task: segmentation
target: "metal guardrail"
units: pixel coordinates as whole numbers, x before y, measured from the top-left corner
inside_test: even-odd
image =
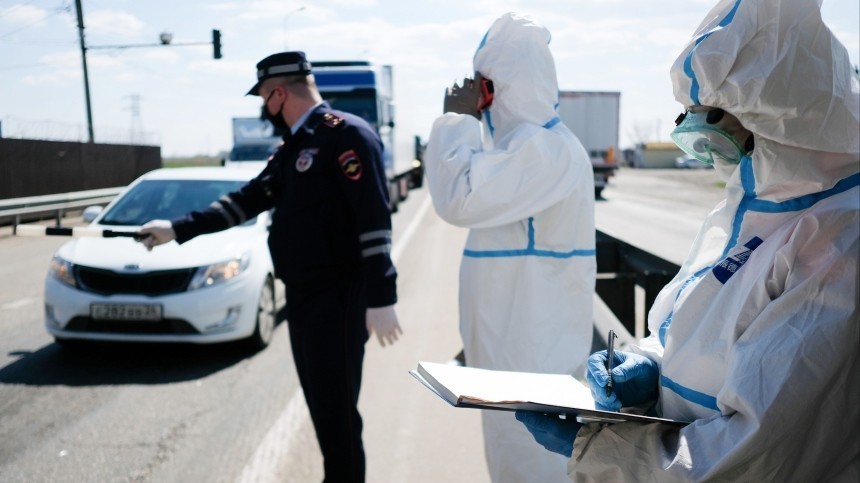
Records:
[[[29,215],[48,214],[52,212],[58,226],[66,210],[82,208],[94,205],[104,205],[113,200],[125,187],[108,188],[39,196],[0,200],[0,220],[8,220],[5,224],[11,223],[14,232],[24,216]]]
[[[635,299],[635,288],[638,284],[645,292],[643,313],[647,315],[659,292],[680,271],[680,266],[616,238],[610,236],[598,230],[596,234],[597,247],[597,276],[596,293],[617,318],[628,330],[629,334],[636,334],[635,330],[637,306]]]

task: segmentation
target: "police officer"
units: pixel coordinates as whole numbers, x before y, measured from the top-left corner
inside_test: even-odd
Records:
[[[154,220],[141,227],[142,242],[148,249],[175,239],[179,244],[199,235],[229,228],[274,207],[269,246],[277,277],[285,282],[288,326],[295,364],[323,455],[326,482],[364,482],[365,458],[361,436],[362,421],[357,408],[365,343],[373,331],[382,345],[396,341],[401,331],[394,309],[396,298],[396,271],[391,260],[391,225],[380,138],[364,120],[352,114],[332,110],[319,94],[310,65],[303,52],[285,52],[268,56],[257,64],[257,82],[247,94],[263,97],[262,116],[284,131],[284,142],[263,171],[239,190],[216,200],[205,211],[193,212],[172,221]]]

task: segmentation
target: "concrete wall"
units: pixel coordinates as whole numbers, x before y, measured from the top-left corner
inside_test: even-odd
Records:
[[[142,174],[162,166],[160,146],[142,146],[97,144],[17,139],[0,139],[0,199],[16,198],[112,187],[125,186]]]

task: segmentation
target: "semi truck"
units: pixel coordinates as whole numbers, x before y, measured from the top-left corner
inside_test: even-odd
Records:
[[[312,68],[316,83],[322,97],[334,109],[354,114],[363,118],[375,129],[383,143],[383,162],[388,183],[389,200],[392,211],[397,211],[398,204],[407,198],[409,190],[421,186],[423,182],[423,150],[420,140],[416,138],[414,155],[410,160],[395,155],[395,111],[394,107],[392,67],[365,61],[325,61],[313,63]],[[251,163],[265,162],[269,155],[268,151],[274,152],[280,140],[268,121],[251,118],[233,119],[234,146],[224,164],[228,166]],[[252,140],[247,134],[252,132],[258,135]]]
[[[592,164],[594,175],[595,197],[600,198],[602,191],[618,167],[619,149],[619,132],[620,92],[600,91],[560,91],[559,98],[558,114],[561,120],[579,139],[588,153]]]

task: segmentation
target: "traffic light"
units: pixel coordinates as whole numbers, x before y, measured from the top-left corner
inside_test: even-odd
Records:
[[[222,58],[221,49],[221,35],[220,30],[214,29],[212,31],[213,57],[214,59],[218,59]]]

